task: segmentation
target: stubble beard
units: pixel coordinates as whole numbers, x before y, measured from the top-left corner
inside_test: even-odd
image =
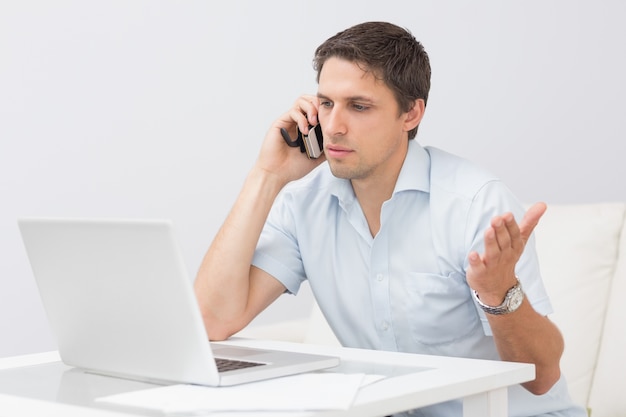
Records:
[[[328,161],[329,166],[332,174],[336,177],[341,179],[352,180],[357,180],[366,178],[368,175],[370,170],[363,166],[358,165],[353,167],[347,165],[337,161]]]

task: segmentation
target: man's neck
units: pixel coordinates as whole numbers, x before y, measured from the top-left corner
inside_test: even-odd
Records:
[[[350,180],[356,197],[366,218],[370,232],[373,237],[377,234],[380,228],[380,216],[383,203],[391,198],[404,161],[392,172],[387,171],[385,174],[374,175],[364,179],[358,179]]]

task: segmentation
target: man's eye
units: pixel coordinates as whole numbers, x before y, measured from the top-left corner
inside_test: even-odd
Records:
[[[332,105],[333,104],[329,101],[322,100],[321,102],[320,100],[320,106],[325,107],[331,107]]]
[[[367,106],[358,104],[353,104],[353,108],[357,111],[359,111],[359,112],[367,110],[368,108]]]

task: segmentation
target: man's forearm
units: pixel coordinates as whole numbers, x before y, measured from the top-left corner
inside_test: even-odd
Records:
[[[195,291],[207,328],[220,333],[229,333],[219,329],[219,327],[237,320],[243,316],[249,303],[249,279],[251,262],[258,239],[274,200],[283,185],[279,179],[256,167],[250,172],[240,193],[226,220],[218,232],[201,265],[195,283]]]
[[[534,394],[539,395],[548,391],[560,377],[560,359],[563,352],[563,338],[557,327],[546,317],[540,315],[533,309],[528,300],[524,300],[519,309],[511,314],[498,316],[488,315],[489,322],[493,332],[495,342],[502,360],[520,362],[533,363],[536,367],[536,379],[522,385]]]

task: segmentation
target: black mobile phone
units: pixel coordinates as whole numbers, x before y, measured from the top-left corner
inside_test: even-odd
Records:
[[[315,126],[309,126],[309,135],[302,135],[306,151],[309,158],[316,159],[322,154],[323,150],[323,137],[321,127],[319,123]]]
[[[292,140],[285,128],[281,128],[281,133],[286,143],[292,147],[300,147],[301,152],[306,152],[309,159],[317,159],[323,152],[323,136],[320,124],[313,126],[309,125],[309,131],[308,135],[303,135],[299,128],[297,130],[297,136],[296,140]]]

